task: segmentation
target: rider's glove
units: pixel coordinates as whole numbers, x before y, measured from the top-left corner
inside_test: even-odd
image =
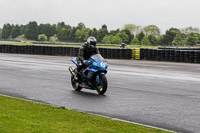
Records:
[[[92,65],[93,61],[87,61],[87,60],[83,63],[87,66]]]
[[[90,64],[89,63],[87,60],[84,60],[84,63],[86,66]]]

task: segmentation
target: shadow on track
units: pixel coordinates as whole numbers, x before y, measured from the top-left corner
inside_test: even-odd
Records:
[[[90,92],[86,91],[77,91],[73,90],[71,91],[73,95],[80,97],[85,97],[96,98],[100,99],[98,98],[105,98],[108,96],[104,95],[100,95],[97,93]]]

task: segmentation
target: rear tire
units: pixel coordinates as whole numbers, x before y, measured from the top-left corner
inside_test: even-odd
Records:
[[[97,89],[97,91],[100,95],[103,95],[107,91],[107,86],[108,86],[107,79],[105,75],[99,75],[99,81],[100,83],[98,84],[97,81],[96,81],[96,89]],[[96,80],[97,80],[97,79]]]
[[[73,76],[71,76],[71,81],[72,87],[77,91],[79,91],[83,88],[79,86],[80,84],[75,80]]]

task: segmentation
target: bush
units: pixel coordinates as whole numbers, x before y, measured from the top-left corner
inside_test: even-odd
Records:
[[[42,41],[47,41],[47,36],[45,34],[41,34],[38,36],[38,40],[44,42]]]

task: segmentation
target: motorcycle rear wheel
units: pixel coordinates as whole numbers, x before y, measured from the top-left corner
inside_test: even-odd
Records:
[[[108,82],[107,84],[107,79],[105,75],[99,75],[99,83],[100,81],[99,85],[96,81],[96,86],[97,92],[101,95],[103,95],[107,90]]]
[[[71,81],[72,87],[77,91],[79,91],[83,88],[79,86],[81,85],[75,80],[73,76],[71,76]]]

